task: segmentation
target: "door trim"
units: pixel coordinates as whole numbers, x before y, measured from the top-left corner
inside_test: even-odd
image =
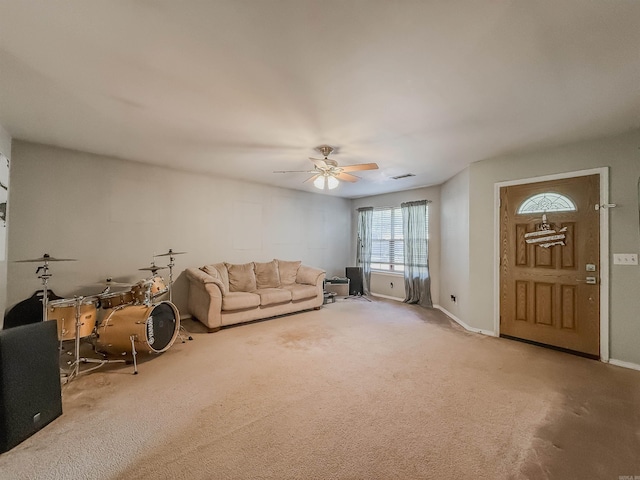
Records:
[[[494,332],[495,336],[500,336],[500,267],[499,263],[500,255],[500,189],[503,187],[576,177],[592,175],[596,174],[600,175],[600,205],[609,203],[609,167],[596,168],[514,180],[494,183]],[[600,361],[609,362],[609,217],[609,212],[608,208],[602,208],[600,218],[600,329]]]

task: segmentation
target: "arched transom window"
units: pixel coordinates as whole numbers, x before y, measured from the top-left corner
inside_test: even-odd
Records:
[[[566,196],[558,193],[545,192],[543,193],[536,194],[524,200],[517,211],[518,214],[539,213],[549,212],[576,211],[577,209],[574,202]]]

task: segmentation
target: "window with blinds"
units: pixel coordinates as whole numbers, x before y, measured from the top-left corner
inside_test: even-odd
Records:
[[[371,268],[375,270],[393,271],[402,272],[404,269],[403,261],[404,250],[402,214],[400,206],[393,208],[375,208],[373,212],[372,227],[372,243]]]
[[[402,211],[400,207],[387,207],[383,208],[374,208],[372,223],[372,242],[371,265],[372,270],[399,272],[404,272],[404,243],[403,230]],[[428,208],[427,210],[427,232],[428,230]]]

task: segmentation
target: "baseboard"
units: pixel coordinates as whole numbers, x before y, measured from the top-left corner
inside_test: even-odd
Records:
[[[638,364],[633,363],[610,358],[608,362],[609,363],[618,366],[626,368],[640,371],[640,365]]]
[[[470,326],[447,310],[441,306],[436,304],[433,307],[443,312],[444,313],[461,326],[467,330],[472,332],[479,333],[484,335],[496,337],[497,335],[493,331],[475,328]]]
[[[395,297],[381,294],[375,293],[371,293],[371,296],[383,298],[397,301],[402,302],[404,301],[404,298]]]

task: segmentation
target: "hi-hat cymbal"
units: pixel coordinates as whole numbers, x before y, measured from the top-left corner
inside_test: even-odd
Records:
[[[14,262],[16,263],[37,262],[46,262],[44,261],[50,262],[71,261],[76,261],[76,259],[63,259],[52,257],[45,253],[42,257],[33,259],[18,260]]]
[[[156,266],[152,266],[152,267],[139,268],[138,270],[145,271],[151,271],[153,272],[164,269],[167,269],[168,267],[161,266],[161,267]]]
[[[185,254],[189,252],[174,252],[170,249],[168,252],[161,254],[154,255],[154,257],[168,256]]]

